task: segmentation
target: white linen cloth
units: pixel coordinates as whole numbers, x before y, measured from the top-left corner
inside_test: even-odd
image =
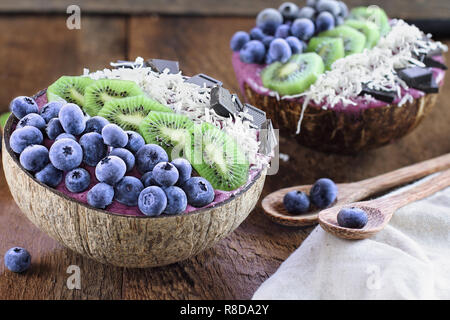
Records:
[[[363,240],[344,240],[327,233],[318,225],[297,250],[290,255],[273,275],[262,284],[254,294],[253,299],[380,299],[450,299],[450,187],[423,200],[417,201],[398,210],[386,228],[371,238]],[[397,193],[407,189],[407,187],[396,191]]]

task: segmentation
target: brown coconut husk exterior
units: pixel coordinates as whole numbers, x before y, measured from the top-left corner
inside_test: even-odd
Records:
[[[39,182],[29,173],[22,168],[15,153],[11,150],[9,143],[14,117],[10,117],[4,131],[2,159],[5,176],[13,198],[23,213],[40,229],[66,247],[102,263],[131,268],[143,268],[167,265],[189,258],[210,247],[228,235],[242,223],[255,206],[260,196],[264,184],[266,171],[262,171],[252,182],[236,195],[214,207],[201,209],[188,213],[171,216],[165,215],[156,217],[119,215],[95,208],[75,200],[62,193]]]
[[[248,102],[265,111],[268,118],[272,119],[275,128],[280,129],[280,134],[286,136],[292,136],[302,145],[315,149],[328,152],[351,154],[383,146],[402,137],[412,131],[432,109],[437,99],[437,94],[428,94],[411,102],[407,102],[401,108],[397,105],[390,105],[351,112],[347,111],[336,111],[332,109],[324,110],[315,106],[308,106],[305,111],[300,134],[296,135],[297,125],[302,109],[302,103],[297,101],[278,100],[274,97],[258,94],[246,82],[244,95]]]

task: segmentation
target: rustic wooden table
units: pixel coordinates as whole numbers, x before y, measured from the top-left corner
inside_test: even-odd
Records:
[[[259,205],[236,231],[217,245],[193,258],[170,266],[141,270],[111,267],[97,263],[66,249],[35,227],[23,216],[10,195],[2,172],[0,178],[0,256],[11,246],[22,246],[28,249],[33,257],[32,267],[27,273],[20,275],[6,271],[0,257],[0,299],[249,299],[253,293],[303,241],[313,228],[286,228],[271,223],[263,214]],[[190,75],[201,72],[223,80],[225,87],[238,91],[231,63],[231,53],[228,45],[231,34],[240,29],[249,30],[254,20],[239,18],[178,18],[143,16],[132,17],[122,16],[83,16],[81,30],[67,30],[64,16],[19,16],[0,16],[0,46],[0,104],[5,112],[9,102],[16,95],[31,95],[45,87],[62,74],[81,74],[83,66],[93,70],[105,67],[111,60],[156,57],[179,60],[184,73]],[[338,182],[350,181],[365,178],[450,152],[450,105],[450,87],[447,83],[434,110],[414,132],[400,141],[380,149],[355,156],[342,156],[320,153],[302,147],[282,136],[280,151],[290,156],[289,161],[280,163],[279,175],[268,177],[262,196],[282,187],[311,183],[321,177],[329,177]],[[78,265],[81,270],[81,290],[69,290],[66,285],[69,265]]]

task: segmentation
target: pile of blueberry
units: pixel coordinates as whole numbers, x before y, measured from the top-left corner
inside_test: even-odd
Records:
[[[208,181],[201,177],[191,177],[192,171],[191,163],[181,158],[169,162],[169,158],[165,150],[156,144],[146,144],[139,132],[127,131],[99,116],[87,118],[76,104],[56,101],[47,103],[40,111],[36,102],[31,97],[17,97],[11,102],[10,109],[19,121],[10,138],[10,148],[18,154],[21,165],[27,170],[33,173],[38,181],[52,187],[58,186],[64,178],[65,187],[72,193],[79,193],[88,190],[87,200],[90,205],[97,208],[105,208],[115,200],[127,206],[137,206],[142,213],[149,216],[156,216],[163,213],[171,215],[183,212],[189,204],[195,207],[203,207],[212,202],[215,196],[214,189]],[[48,138],[52,143],[49,149],[44,144],[44,138]],[[95,177],[90,176],[89,167],[95,167]],[[89,189],[91,182],[96,185]]]
[[[256,26],[248,33],[244,31],[239,31],[234,34],[230,42],[231,49],[234,51],[239,51],[241,61],[245,63],[269,64],[277,61],[286,62],[292,54],[302,53],[307,47],[308,40],[320,32],[332,29],[343,23],[348,14],[348,9],[345,3],[341,1],[329,0],[307,0],[305,7],[300,8],[295,4],[291,2],[285,2],[278,9],[266,8],[259,13],[256,19]]]

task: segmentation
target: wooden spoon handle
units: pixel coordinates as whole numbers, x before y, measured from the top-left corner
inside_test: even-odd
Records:
[[[415,201],[423,199],[445,188],[450,186],[450,169],[449,169],[440,173],[436,176],[426,181],[419,184],[414,187],[399,194],[388,197],[375,200],[372,203],[387,213],[392,214],[398,209],[406,205]]]
[[[384,191],[397,186],[413,181],[431,174],[437,172],[450,168],[450,153],[428,160],[409,166],[384,174],[358,182],[356,183],[362,188],[359,190],[364,190],[365,197],[372,195],[378,192]]]

